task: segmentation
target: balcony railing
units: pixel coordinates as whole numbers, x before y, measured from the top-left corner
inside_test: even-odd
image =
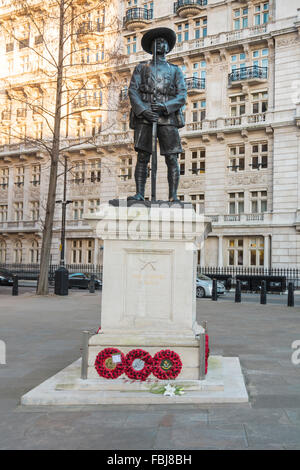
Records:
[[[174,13],[177,13],[178,11],[179,10],[186,7],[195,7],[198,9],[199,7],[206,6],[207,4],[207,0],[178,0],[178,1],[174,3]]]
[[[224,221],[240,221],[240,214],[231,214],[229,215],[224,215]]]
[[[237,69],[233,71],[228,75],[228,79],[229,85],[231,85],[233,81],[234,82],[252,79],[267,79],[268,77],[268,68],[266,67],[262,67],[254,65],[254,66],[245,67]]]
[[[72,106],[73,110],[76,110],[82,108],[100,108],[101,104],[101,100],[100,97],[80,97],[73,100]]]
[[[153,11],[152,9],[140,8],[134,7],[136,8],[131,8],[126,11],[123,21],[124,27],[128,27],[131,23],[132,24],[136,23],[136,28],[133,24],[133,29],[137,29],[145,24],[146,24],[153,19]]]
[[[190,78],[185,78],[185,81],[187,88],[188,91],[197,90],[204,90],[205,88],[205,78],[189,77]]]
[[[273,121],[273,114],[265,112],[266,113],[259,113],[234,117],[224,118],[220,118],[212,120],[206,119],[197,122],[187,123],[185,128],[187,132],[195,131],[193,132],[200,131],[203,133],[210,132],[221,132],[226,129],[227,130],[231,128],[234,129],[238,127],[245,128],[255,126],[255,127],[266,126]]]
[[[77,30],[77,34],[79,35],[83,34],[96,33],[100,33],[104,31],[105,27],[106,26],[102,23],[89,21],[85,21],[80,24]]]

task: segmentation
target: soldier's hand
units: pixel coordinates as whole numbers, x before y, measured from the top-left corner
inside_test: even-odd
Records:
[[[156,113],[152,111],[148,110],[147,110],[143,112],[143,117],[145,117],[148,121],[153,122],[157,122],[159,117],[160,116]]]
[[[162,103],[152,103],[151,105],[152,111],[162,114],[167,112],[167,110],[164,104]]]

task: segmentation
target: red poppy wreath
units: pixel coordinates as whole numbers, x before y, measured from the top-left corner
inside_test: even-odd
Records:
[[[128,378],[135,380],[145,381],[152,371],[152,365],[153,359],[149,353],[141,349],[136,349],[131,351],[126,355],[125,362],[125,372]]]
[[[125,357],[123,353],[119,350],[115,348],[106,348],[99,353],[96,358],[95,363],[95,367],[99,375],[100,376],[109,379],[115,379],[119,377],[124,371],[124,367]]]
[[[174,379],[180,374],[182,368],[182,364],[181,360],[179,356],[176,352],[169,350],[162,350],[155,354],[153,360],[153,364],[152,369],[153,375],[159,379],[163,380]]]

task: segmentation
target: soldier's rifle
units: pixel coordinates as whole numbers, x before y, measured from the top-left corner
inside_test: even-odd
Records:
[[[157,164],[157,121],[152,123],[152,151],[151,174],[151,201],[156,202],[156,186]],[[155,80],[154,89],[153,100],[156,104],[157,96],[156,98],[157,72],[157,41],[155,38],[154,45],[154,64]]]

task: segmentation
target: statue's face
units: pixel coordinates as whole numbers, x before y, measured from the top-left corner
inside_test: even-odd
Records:
[[[160,37],[156,39],[156,49],[157,55],[164,55],[168,53],[169,51],[169,46],[167,40],[163,38]],[[154,53],[155,45],[155,41],[153,41],[152,44],[151,48],[153,55]]]

